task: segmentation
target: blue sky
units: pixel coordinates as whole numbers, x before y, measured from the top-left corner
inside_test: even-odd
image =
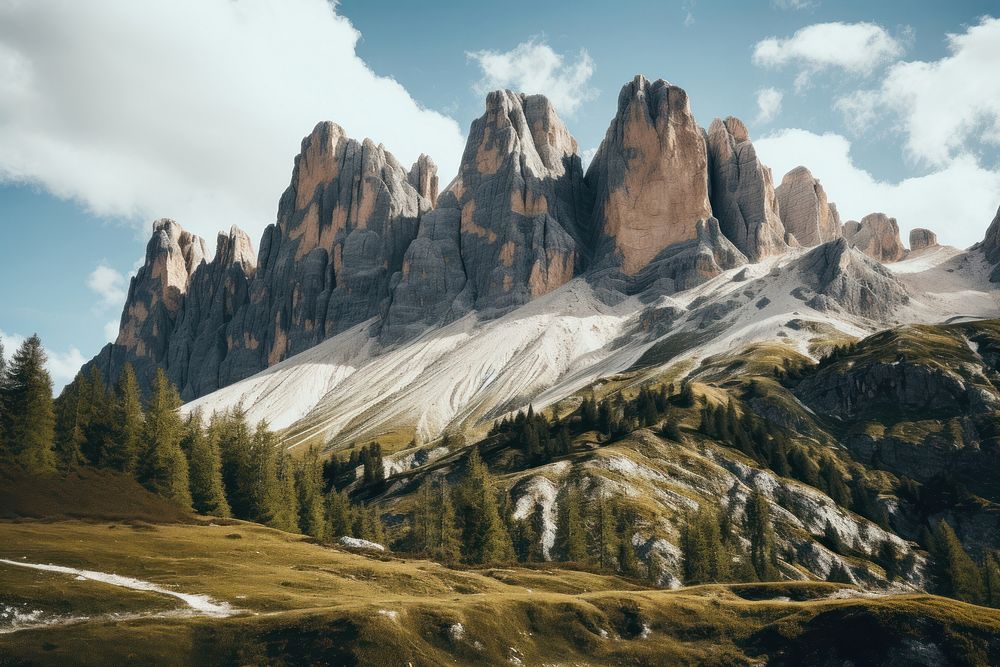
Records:
[[[334,7],[321,0],[199,0],[77,3],[45,0],[0,5],[0,335],[8,348],[37,330],[50,352],[56,383],[63,383],[114,334],[130,273],[142,256],[150,221],[165,216],[208,238],[236,223],[256,239],[273,216],[301,137],[319,120],[335,120],[356,136],[372,136],[408,164],[423,150],[439,163],[445,180],[453,176],[469,123],[481,113],[483,91],[498,86],[548,94],[585,152],[597,148],[614,113],[619,88],[636,73],[669,80],[687,89],[695,116],[706,127],[715,116],[737,115],[747,123],[763,160],[773,167],[775,180],[800,162],[812,168],[847,218],[880,209],[898,218],[902,229],[929,225],[947,242],[966,247],[981,236],[1000,203],[1000,23],[995,2],[849,2],[786,0],[751,2],[528,2],[516,0],[484,8],[480,3],[344,0]]]

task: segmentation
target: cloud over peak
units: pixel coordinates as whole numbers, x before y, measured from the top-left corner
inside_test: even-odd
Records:
[[[147,224],[150,219],[168,216],[206,238],[236,223],[257,239],[264,226],[273,221],[277,203],[300,141],[320,120],[334,120],[356,138],[368,137],[383,144],[407,165],[425,151],[439,164],[444,181],[456,173],[464,142],[459,126],[453,119],[422,107],[396,80],[375,74],[355,52],[359,32],[325,0],[291,0],[278,4],[263,0],[151,0],[140,3],[97,0],[90,2],[0,3],[0,179],[38,183],[57,196],[79,200],[98,215],[130,217]]]
[[[473,88],[480,95],[498,89],[510,89],[516,92],[545,95],[560,113],[571,116],[582,104],[595,98],[599,92],[590,86],[590,80],[594,72],[594,63],[586,50],[581,50],[575,60],[570,60],[555,52],[544,40],[530,39],[505,52],[486,50],[467,53],[467,57],[479,65],[482,75]]]

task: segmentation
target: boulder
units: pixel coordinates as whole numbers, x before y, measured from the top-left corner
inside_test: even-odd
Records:
[[[828,202],[825,191],[820,183],[805,166],[799,166],[786,173],[776,191],[776,195],[781,220],[786,231],[793,236],[799,245],[806,247],[812,247],[835,239],[841,236],[840,219],[835,207]]]
[[[724,120],[715,119],[708,130],[707,137],[710,183],[710,196],[713,213],[718,220],[721,230],[748,259],[754,261],[783,252],[787,247],[785,240],[785,230],[780,218],[770,169],[759,161],[745,126],[738,118],[729,117]]]

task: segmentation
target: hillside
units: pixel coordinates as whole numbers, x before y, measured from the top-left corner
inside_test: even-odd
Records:
[[[534,664],[571,661],[638,664],[681,662],[692,664],[841,664],[845,659],[867,664],[912,664],[933,658],[936,664],[986,664],[1000,660],[1000,612],[926,595],[863,596],[844,584],[777,584],[694,587],[677,591],[649,590],[617,578],[549,568],[455,571],[427,561],[369,557],[314,545],[299,537],[248,524],[135,526],[71,523],[0,524],[0,558],[59,564],[132,576],[179,591],[204,594],[233,607],[229,618],[202,617],[166,597],[0,563],[0,601],[6,609],[17,609],[37,627],[0,634],[0,662],[5,665],[87,663],[107,663],[208,664],[260,662],[289,665],[315,661],[338,664]],[[842,641],[862,628],[870,642]]]

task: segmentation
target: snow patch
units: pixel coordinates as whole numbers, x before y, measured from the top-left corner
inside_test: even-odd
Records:
[[[0,558],[0,563],[33,569],[74,575],[78,578],[95,581],[134,590],[153,592],[177,598],[182,601],[192,609],[203,615],[215,617],[227,617],[239,612],[225,602],[218,602],[206,595],[180,593],[146,581],[120,575],[98,572],[48,564],[38,564],[21,561],[16,561]]]

